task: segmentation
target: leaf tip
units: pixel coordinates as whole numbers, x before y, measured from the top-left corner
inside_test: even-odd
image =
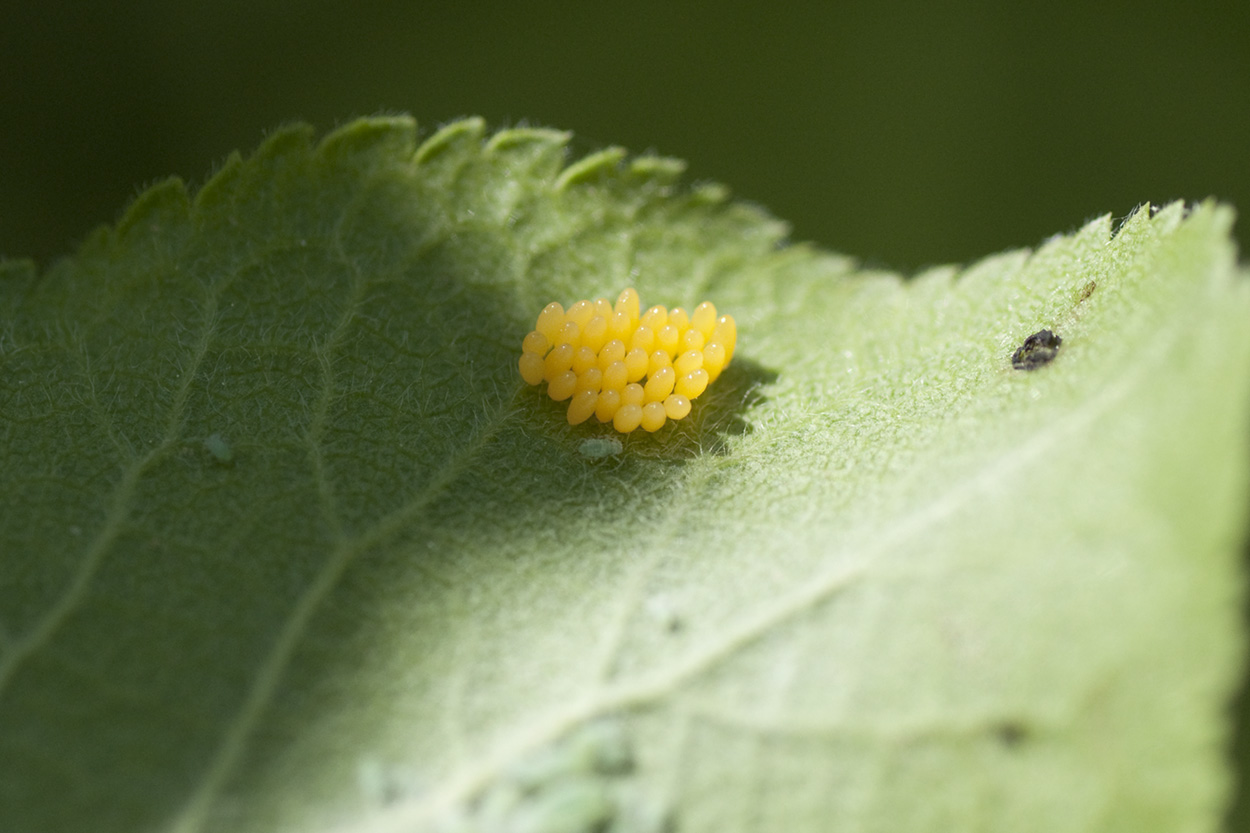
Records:
[[[332,131],[323,138],[318,147],[318,154],[323,158],[334,158],[354,155],[379,148],[392,149],[405,157],[415,151],[417,123],[410,115],[392,116],[378,116],[356,119]]]
[[[621,147],[612,146],[591,154],[569,165],[560,173],[555,182],[555,190],[560,193],[576,185],[598,180],[615,173],[627,152]]]
[[[519,147],[534,145],[548,147],[563,148],[571,138],[571,132],[547,128],[516,127],[502,130],[493,135],[487,142],[485,148],[487,153],[496,153]]]
[[[652,155],[644,155],[632,159],[629,164],[629,172],[638,178],[656,181],[665,184],[671,184],[680,178],[685,172],[688,164],[683,160],[678,158]]]
[[[316,130],[309,124],[301,122],[291,122],[282,125],[267,133],[259,146],[251,155],[251,159],[255,160],[272,158],[299,152],[306,152],[311,146]]]
[[[169,177],[147,188],[127,208],[115,228],[116,237],[123,238],[137,230],[152,232],[163,226],[184,221],[190,216],[191,201],[184,182],[179,177]]]
[[[485,121],[480,117],[469,117],[452,122],[442,127],[420,144],[413,156],[414,162],[419,165],[427,163],[450,150],[469,144],[478,144],[485,132]]]

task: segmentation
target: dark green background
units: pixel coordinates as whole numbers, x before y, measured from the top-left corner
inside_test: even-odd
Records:
[[[355,115],[410,110],[428,129],[459,115],[481,114],[494,126],[529,122],[577,131],[580,151],[611,142],[688,159],[693,177],[719,180],[793,223],[795,237],[907,271],[936,262],[965,261],[1007,247],[1031,245],[1105,211],[1123,215],[1139,202],[1212,196],[1250,207],[1250,3],[1192,4],[1145,2],[1043,4],[914,2],[908,3],[599,3],[433,4],[310,0],[90,3],[56,0],[0,10],[0,255],[48,257],[69,250],[94,224],[112,219],[140,186],[174,172],[196,182],[231,149],[254,147],[264,130],[284,120],[307,119],[324,130]]]
[[[610,143],[687,158],[694,178],[720,180],[794,224],[794,236],[907,272],[931,263],[966,261],[1007,247],[1028,246],[1106,211],[1122,216],[1140,202],[1216,196],[1250,211],[1250,3],[1135,2],[1050,4],[906,2],[748,4],[731,2],[445,4],[279,0],[102,3],[54,1],[0,7],[0,255],[48,259],[70,250],[95,224],[112,220],[140,187],[174,172],[196,183],[231,150],[254,148],[266,129],[287,120],[307,119],[323,130],[361,114],[409,110],[429,129],[460,115],[481,114],[494,126],[527,123],[574,129],[578,152]],[[1250,759],[1250,734],[1243,719],[1238,756]],[[1250,803],[1243,795],[1234,824],[1250,824]]]

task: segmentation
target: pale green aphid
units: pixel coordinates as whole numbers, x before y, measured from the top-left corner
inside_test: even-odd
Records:
[[[621,440],[610,437],[584,439],[579,446],[579,453],[588,459],[600,459],[618,454],[622,451],[623,447]]]
[[[234,452],[232,447],[228,440],[223,437],[221,433],[214,433],[203,440],[203,446],[213,457],[215,461],[223,465],[227,465],[233,462],[234,456]]]

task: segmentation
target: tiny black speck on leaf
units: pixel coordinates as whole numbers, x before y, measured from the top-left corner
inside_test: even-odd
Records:
[[[1059,336],[1048,329],[1043,329],[1027,337],[1021,345],[1014,353],[1011,360],[1013,368],[1020,370],[1034,370],[1047,364],[1055,358],[1062,340]]]
[[[1027,739],[1028,732],[1026,727],[1020,723],[1012,721],[1006,721],[996,727],[994,732],[998,740],[1004,747],[1013,748],[1018,746]]]

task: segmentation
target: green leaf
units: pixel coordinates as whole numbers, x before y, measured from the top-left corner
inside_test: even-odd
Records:
[[[1108,217],[1038,247],[902,280],[804,246],[783,246],[785,227],[713,186],[680,186],[680,163],[609,150],[568,165],[562,133],[454,123],[419,144],[407,118],[355,121],[315,144],[304,126],[276,131],[250,159],[232,156],[194,196],[174,179],[146,191],[120,220],[42,276],[18,262],[0,270],[0,829],[17,831],[618,830],[1215,831],[1229,795],[1227,707],[1242,657],[1238,552],[1245,506],[1250,294],[1229,240],[1232,210],[1213,204],[1135,212],[1113,235]],[[691,305],[707,298],[739,319],[738,355],[685,421],[608,446],[603,425],[567,426],[562,408],[517,378],[518,345],[544,303],[614,294],[633,284],[647,303]],[[1062,339],[1029,370],[1012,369],[1012,352],[1043,328]]]

